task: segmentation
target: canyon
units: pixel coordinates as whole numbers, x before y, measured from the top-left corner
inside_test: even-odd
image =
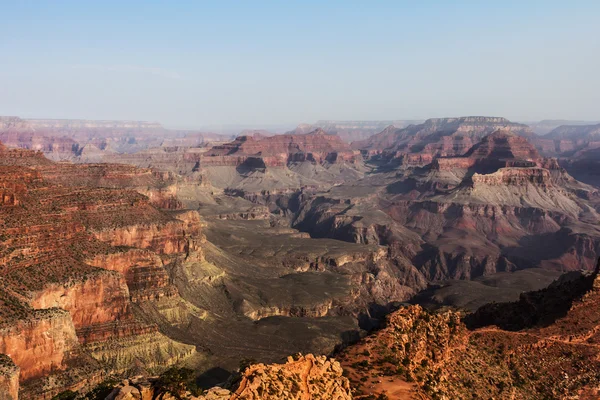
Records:
[[[229,136],[208,132],[177,130],[167,129],[157,122],[133,121],[112,121],[53,119],[24,119],[17,117],[0,117],[0,141],[9,146],[41,151],[45,153],[48,158],[58,161],[63,160],[90,162],[99,160],[106,154],[115,154],[136,152],[150,148],[164,146],[196,146],[207,142],[229,140]]]
[[[40,151],[0,147],[2,194],[2,263],[3,327],[0,351],[17,367],[20,398],[50,398],[64,391],[88,391],[112,375],[128,375],[133,371],[151,374],[175,364],[207,369],[214,365],[233,369],[243,357],[253,357],[272,362],[300,350],[328,354],[347,336],[355,336],[359,330],[356,317],[375,296],[368,291],[380,281],[370,278],[372,269],[387,268],[383,248],[325,240],[315,240],[291,228],[273,226],[269,212],[247,201],[212,193],[216,188],[199,185],[177,174],[118,164],[78,164],[50,162]],[[199,211],[186,208],[177,196],[193,187],[192,198],[213,200]],[[327,138],[316,145],[325,154],[333,154]],[[282,339],[265,343],[264,337],[278,337]],[[271,237],[268,247],[262,242],[261,238]],[[13,372],[7,384],[15,384]]]
[[[0,322],[1,386],[15,398],[50,398],[66,391],[84,393],[115,377],[144,377],[113,386],[114,395],[156,388],[157,376],[173,367],[188,367],[206,380],[205,389],[236,375],[240,360],[253,359],[251,366],[238,372],[238,380],[199,396],[214,399],[324,396],[328,398],[368,398],[362,354],[378,354],[377,343],[391,343],[400,331],[431,332],[440,340],[395,344],[394,362],[381,362],[373,395],[396,390],[398,398],[458,396],[465,394],[467,362],[448,358],[476,337],[527,340],[543,333],[528,331],[514,338],[501,327],[494,334],[470,321],[490,319],[489,301],[518,301],[522,291],[543,289],[564,273],[592,272],[600,255],[600,203],[596,180],[583,178],[573,166],[586,159],[595,161],[593,127],[559,128],[547,136],[536,136],[528,126],[496,117],[469,117],[393,122],[393,128],[365,122],[320,121],[277,136],[248,131],[232,140],[198,133],[168,131],[158,124],[136,122],[32,120],[2,117],[0,135],[10,146],[0,145],[0,269],[1,318]],[[505,375],[506,364],[496,365],[504,389],[522,394]],[[568,140],[582,147],[571,154],[557,151],[556,141]],[[583,274],[580,281],[593,298],[596,279]],[[306,386],[295,376],[306,370],[318,387]],[[336,355],[350,379],[349,384],[336,361],[312,354]],[[467,353],[484,360],[484,349],[472,345]],[[564,390],[592,391],[579,380]],[[396,375],[386,375],[385,368],[398,368],[396,361],[404,366]],[[438,371],[460,371],[459,379]],[[475,312],[445,311],[447,306]],[[550,390],[558,390],[556,380],[548,383]],[[349,144],[341,137],[361,139]],[[294,352],[306,355],[287,359]],[[469,385],[487,386],[475,380]]]

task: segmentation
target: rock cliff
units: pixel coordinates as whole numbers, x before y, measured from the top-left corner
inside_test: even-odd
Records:
[[[102,376],[100,367],[111,373],[119,373],[131,369],[136,363],[159,369],[180,361],[196,353],[194,346],[178,343],[161,334],[155,323],[145,321],[133,313],[133,305],[139,301],[152,301],[164,297],[178,297],[177,290],[171,283],[164,266],[173,257],[185,257],[200,252],[199,244],[202,240],[199,216],[190,211],[168,214],[151,206],[147,198],[131,190],[100,188],[89,168],[78,169],[70,165],[52,163],[33,150],[1,148],[0,153],[1,184],[3,205],[0,209],[0,268],[4,274],[0,280],[1,308],[0,353],[8,355],[19,369],[20,388],[23,397],[49,398],[63,390],[88,388],[98,383]],[[117,180],[131,178],[112,171]],[[128,170],[135,178],[145,173]],[[70,182],[61,184],[69,175],[73,178]],[[112,179],[109,172],[101,175]]]

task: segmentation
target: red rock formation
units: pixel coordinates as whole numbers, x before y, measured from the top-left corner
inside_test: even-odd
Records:
[[[323,130],[319,129],[307,134],[297,135],[278,135],[267,137],[260,135],[238,137],[235,141],[214,147],[203,155],[201,163],[205,166],[212,165],[232,165],[237,166],[247,163],[261,163],[265,166],[284,166],[291,162],[309,161],[315,163],[355,162],[357,158],[357,153],[351,150],[349,146],[341,140],[338,136],[326,134]]]
[[[32,294],[31,306],[36,309],[60,308],[68,311],[76,329],[82,328],[111,321],[131,319],[129,297],[129,291],[123,275],[100,270],[96,273],[88,275],[82,282],[58,283],[46,285],[43,290],[37,291]]]
[[[309,399],[348,400],[352,398],[348,380],[342,376],[342,369],[337,361],[323,357],[315,357],[310,354],[296,359],[289,357],[286,364],[277,364],[267,365],[259,364],[248,367],[244,372],[239,386],[231,398],[250,399]]]
[[[461,118],[431,119],[419,125],[411,125],[403,129],[396,129],[390,126],[380,133],[372,136],[364,141],[352,143],[352,147],[359,150],[368,155],[381,154],[386,158],[394,158],[406,154],[417,153],[433,157],[440,156],[445,157],[462,155],[485,136],[499,130],[508,130],[523,137],[534,137],[533,132],[525,125],[513,123],[503,118],[481,117],[463,117]]]
[[[473,158],[465,157],[440,157],[433,160],[431,164],[432,169],[443,171],[451,171],[457,169],[468,169],[472,167],[476,164],[477,160]]]
[[[505,185],[523,186],[529,183],[542,187],[546,187],[551,185],[551,178],[550,173],[547,169],[541,168],[502,168],[493,174],[475,174],[471,177],[474,186],[481,184],[486,185],[507,186]]]
[[[189,395],[189,399],[202,400],[234,400],[238,399],[253,400],[352,400],[352,395],[348,380],[344,377],[339,363],[333,359],[309,354],[305,356],[300,355],[289,357],[285,364],[252,364],[242,371],[238,380],[228,389],[217,387],[210,388],[197,397]],[[140,377],[123,381],[115,387],[108,397],[110,399],[170,399],[174,396],[186,396],[187,383],[183,380],[179,388],[174,385],[165,386],[162,379],[146,379]]]
[[[115,320],[93,325],[86,326],[76,331],[80,344],[90,347],[90,345],[94,346],[101,347],[103,343],[109,343],[119,339],[131,340],[137,336],[146,335],[159,335],[158,328],[155,324],[146,324],[139,321],[131,320]],[[126,347],[122,350],[126,351]]]
[[[465,154],[466,157],[472,157],[478,159],[484,158],[503,159],[518,159],[534,161],[540,158],[540,156],[536,149],[530,144],[526,138],[516,135],[509,131],[503,131],[499,130],[485,137]]]
[[[597,398],[597,388],[600,383],[598,334],[600,319],[597,306],[600,300],[598,278],[594,276],[581,277],[559,281],[538,292],[523,293],[517,303],[490,303],[464,318],[458,312],[446,311],[430,313],[417,306],[404,307],[389,316],[385,328],[350,347],[338,356],[347,372],[356,396],[375,396],[384,394],[393,399],[515,398],[524,399],[551,398]]]
[[[396,156],[401,159],[402,165],[407,166],[421,166],[430,164],[438,159],[432,154],[404,154],[400,152]]]
[[[20,369],[20,380],[25,380],[43,376],[53,371],[66,369],[67,353],[77,347],[77,336],[69,313],[59,309],[34,311],[28,318],[2,324],[0,328],[0,353],[8,355]]]
[[[514,134],[509,131],[497,131],[485,137],[478,143],[469,149],[463,156],[457,157],[440,157],[435,159],[432,165],[433,169],[449,171],[453,169],[466,169],[474,167],[490,171],[503,167],[532,167],[541,164],[543,160],[534,146],[530,144],[526,138]]]
[[[119,272],[125,277],[132,300],[136,302],[145,300],[158,299],[165,296],[169,297],[177,294],[176,288],[171,285],[168,274],[164,268],[161,258],[155,253],[151,251],[138,249],[130,249],[126,251],[106,254],[97,254],[91,260],[86,261],[91,265],[105,269]]]
[[[11,167],[0,166],[0,204],[7,206],[15,206],[21,204],[21,203],[26,195],[28,186],[31,187],[37,182],[41,180],[40,174],[27,168]]]
[[[109,243],[113,246],[123,246],[136,247],[144,249],[151,249],[160,254],[172,254],[176,253],[187,252],[189,248],[189,240],[185,237],[182,225],[179,221],[170,221],[163,224],[143,224],[112,228],[108,228],[94,231],[94,235],[100,240]]]

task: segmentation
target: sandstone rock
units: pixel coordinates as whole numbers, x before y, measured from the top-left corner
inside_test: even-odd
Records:
[[[66,369],[67,354],[75,349],[78,343],[75,331],[70,315],[66,310],[53,309],[34,311],[26,319],[10,322],[5,321],[0,328],[0,354],[7,354],[19,368],[21,381],[43,376],[53,371]]]
[[[338,362],[322,356],[316,357],[310,354],[305,356],[301,356],[296,359],[288,358],[287,364],[279,364],[266,365],[262,364],[252,365],[243,372],[242,379],[232,398],[241,399],[295,399],[307,399],[340,400],[352,398],[348,380],[342,376],[342,370]]]

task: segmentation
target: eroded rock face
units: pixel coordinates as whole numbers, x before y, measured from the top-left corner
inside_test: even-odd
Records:
[[[170,281],[161,254],[168,263],[179,257],[202,259],[200,247],[202,240],[200,217],[192,212],[176,212],[175,217],[153,207],[146,197],[134,191],[101,187],[104,182],[117,182],[117,186],[127,182],[155,182],[156,176],[146,171],[118,167],[114,170],[105,166],[77,168],[70,165],[53,163],[31,150],[10,150],[3,147],[0,151],[1,187],[3,205],[0,209],[1,225],[0,268],[3,273],[0,282],[0,353],[7,354],[19,368],[22,395],[26,398],[49,398],[65,389],[80,390],[98,383],[102,376],[100,369],[119,374],[137,364],[160,369],[193,355],[196,347],[173,341],[160,333],[155,323],[144,321],[132,313],[132,302],[145,301],[150,309],[156,299],[178,297],[177,291]],[[112,246],[113,241],[116,246],[129,245],[130,250]]]
[[[556,128],[543,137],[545,138],[555,140],[562,140],[588,142],[593,142],[595,138],[597,142],[600,137],[600,124],[596,124],[594,125],[564,125]]]
[[[546,289],[523,294],[520,301],[513,303],[497,303],[486,306],[465,318],[457,312],[446,311],[432,314],[417,306],[403,308],[389,316],[385,328],[346,350],[339,356],[357,394],[377,396],[382,393],[397,399],[412,399],[416,392],[420,398],[510,398],[534,399],[540,396],[552,398],[577,397],[581,394],[592,395],[599,386],[597,333],[599,320],[596,305],[599,300],[598,279],[595,275],[561,280]]]
[[[538,152],[534,147],[526,138],[515,134],[510,131],[502,130],[498,130],[493,133],[484,137],[482,140],[465,153],[465,157],[472,157],[478,159],[484,158],[493,159],[514,159],[534,161],[541,158]]]
[[[317,357],[310,355],[301,356],[297,359],[289,358],[286,364],[277,364],[267,365],[259,364],[248,367],[243,373],[241,382],[231,398],[248,399],[332,399],[339,400],[352,399],[349,382],[342,374],[343,370],[338,362],[323,356]]]
[[[0,140],[11,147],[19,147],[48,153],[49,154],[59,154],[67,156],[71,155],[78,150],[78,144],[72,139],[59,134],[58,137],[50,137],[42,131],[38,131],[34,125],[17,117],[0,117]]]
[[[160,369],[182,362],[196,353],[195,346],[175,341],[160,333],[156,325],[152,325],[117,323],[105,324],[104,336],[96,328],[94,331],[95,337],[84,337],[87,342],[85,348],[95,359],[99,360],[114,373],[123,373],[138,365],[149,370]]]
[[[279,167],[287,165],[288,163],[309,161],[315,163],[355,162],[360,156],[354,151],[336,135],[328,135],[321,128],[309,133],[300,135],[279,135],[267,137],[259,135],[238,137],[235,141],[227,144],[212,147],[202,158],[201,163],[206,166],[213,165],[220,165],[241,166],[246,165],[250,168]]]
[[[544,155],[555,157],[559,158],[560,165],[566,169],[572,176],[581,181],[596,187],[600,187],[600,176],[598,172],[598,166],[600,162],[600,124],[590,125],[583,125],[566,125],[560,126],[535,141],[536,145]]]
[[[595,189],[575,180],[559,166],[555,159],[543,158],[525,138],[508,131],[497,131],[487,136],[463,155],[456,157],[438,157],[424,167],[415,167],[405,160],[388,175],[373,175],[355,183],[337,186],[333,189],[312,194],[307,192],[299,196],[299,205],[293,221],[294,226],[316,237],[331,237],[342,240],[360,242],[375,242],[389,246],[391,258],[408,260],[415,268],[402,271],[415,271],[419,278],[410,280],[412,284],[421,281],[441,279],[472,279],[478,276],[533,266],[549,268],[593,268],[599,243],[596,214]],[[583,214],[591,218],[583,218],[588,229],[582,229],[580,223]],[[430,162],[416,153],[415,160]]]
[[[61,308],[69,312],[73,323],[76,329],[81,329],[110,321],[131,319],[129,296],[129,291],[123,275],[100,270],[95,274],[91,275],[82,281],[75,281],[64,284],[49,284],[42,290],[34,293],[30,304],[35,309]]]
[[[36,311],[26,318],[6,324],[0,328],[0,354],[7,354],[20,369],[20,380],[26,380],[41,377],[53,371],[66,369],[67,353],[76,348],[78,343],[75,328],[68,312],[57,308],[40,311]]]
[[[153,249],[155,251],[162,254],[172,254],[188,251],[189,241],[183,234],[182,224],[178,221],[171,221],[163,224],[136,225],[103,230],[95,232],[95,235],[99,240],[107,242],[114,246],[124,246]]]
[[[444,157],[436,158],[431,165],[433,169],[444,171],[451,171],[454,169],[474,169],[478,171],[488,173],[503,167],[530,167],[541,165],[544,161],[533,145],[529,143],[527,139],[506,130],[499,130],[485,137],[478,143],[469,149],[465,154],[458,157]]]
[[[542,168],[502,168],[491,174],[475,174],[471,177],[474,186],[480,185],[506,185],[523,186],[527,184],[533,184],[538,186],[545,187],[551,184],[551,176],[549,170]]]
[[[130,249],[126,251],[104,254],[99,254],[86,261],[91,265],[101,268],[118,272],[125,278],[132,301],[140,301],[175,296],[178,292],[172,285],[161,258],[155,253],[151,251],[138,249]]]
[[[503,118],[491,117],[464,117],[458,118],[429,119],[422,124],[409,126],[403,129],[387,128],[380,133],[372,136],[364,141],[352,143],[352,147],[361,150],[364,154],[371,155],[380,154],[385,158],[397,158],[407,154],[420,154],[424,158],[422,166],[432,161],[426,157],[445,156],[457,156],[462,155],[483,138],[492,133],[499,130],[508,130],[520,136],[533,137],[533,132],[525,125],[511,122]],[[416,160],[413,156],[408,162],[414,164]]]

